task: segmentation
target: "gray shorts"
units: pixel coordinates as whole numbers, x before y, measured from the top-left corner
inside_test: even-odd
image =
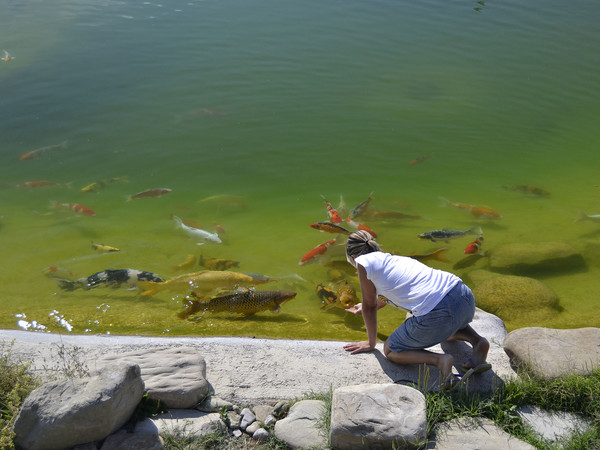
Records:
[[[475,300],[471,289],[460,281],[439,303],[434,309],[425,315],[409,318],[388,337],[387,345],[392,352],[400,352],[410,350],[420,350],[441,343],[453,335],[459,330],[464,328],[473,320],[475,309]]]

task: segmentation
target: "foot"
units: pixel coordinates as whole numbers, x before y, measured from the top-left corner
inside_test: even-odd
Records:
[[[442,354],[439,358],[438,363],[436,366],[440,372],[440,379],[445,380],[449,378],[452,373],[453,363],[454,365],[454,359],[452,355],[448,354]]]
[[[488,341],[485,337],[480,337],[473,347],[473,352],[471,357],[462,367],[463,371],[467,371],[477,366],[486,362],[488,352],[490,346]]]

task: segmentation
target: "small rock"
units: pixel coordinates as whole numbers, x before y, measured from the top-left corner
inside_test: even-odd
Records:
[[[253,411],[255,415],[257,420],[263,423],[267,417],[267,416],[272,415],[274,411],[274,407],[269,405],[258,405],[253,408]]]
[[[252,436],[253,438],[254,439],[260,442],[264,442],[268,441],[270,436],[268,432],[268,431],[263,428],[260,428],[256,430]]]
[[[232,429],[239,429],[241,423],[242,417],[239,413],[232,411],[233,412],[228,412],[227,416],[229,420],[229,427]]]
[[[245,432],[250,435],[253,435],[255,431],[261,428],[261,422],[257,421],[255,421],[246,428]]]
[[[243,432],[239,429],[234,429],[232,433],[233,437],[238,438],[240,438],[243,434]]]
[[[244,431],[245,431],[248,426],[256,420],[256,416],[254,414],[250,409],[246,408],[244,408],[241,413],[241,417],[242,417],[240,425],[240,429]]]
[[[280,418],[285,416],[289,410],[290,407],[288,402],[283,401],[279,401],[274,407],[273,414],[275,418]]]
[[[265,419],[263,423],[264,423],[264,426],[268,427],[272,427],[275,425],[276,421],[275,417],[272,415],[268,415]]]

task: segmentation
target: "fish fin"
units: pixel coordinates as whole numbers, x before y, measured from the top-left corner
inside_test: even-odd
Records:
[[[444,247],[434,252],[433,251],[434,259],[441,262],[451,263],[452,262],[443,256],[450,250],[446,247]]]
[[[274,314],[279,314],[281,311],[281,309],[279,305],[275,305],[269,309]]]
[[[439,196],[439,200],[442,202],[441,206],[449,206],[449,205],[451,202],[447,199],[443,197]]]
[[[483,231],[481,227],[482,226],[474,226],[468,231],[472,234],[476,234],[482,236],[483,236]]]
[[[78,280],[73,281],[71,280],[56,278],[57,281],[59,286],[62,290],[65,290],[70,291],[82,286],[81,282]]]

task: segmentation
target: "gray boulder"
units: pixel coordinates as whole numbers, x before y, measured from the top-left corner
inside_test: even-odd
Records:
[[[572,413],[560,411],[544,411],[539,408],[530,406],[524,406],[517,409],[517,412],[523,421],[527,423],[530,427],[544,439],[552,441],[557,441],[567,437],[577,430],[581,431],[585,431],[590,428],[591,424],[584,418]]]
[[[427,434],[426,401],[422,393],[415,389],[406,386],[394,384],[364,384],[339,388],[333,392],[330,437],[331,447],[338,449],[359,449],[382,448],[417,448],[425,442]]]
[[[205,399],[210,391],[210,386],[206,379],[206,362],[194,347],[178,347],[168,348],[143,349],[125,353],[109,355],[99,359],[97,363],[100,366],[118,361],[124,361],[140,366],[142,378],[144,382],[150,399],[159,400],[167,408],[179,409],[192,408]]]
[[[144,386],[138,365],[117,364],[105,367],[103,371],[94,377],[77,379],[69,379],[45,384],[31,392],[24,402],[14,424],[15,442],[17,446],[31,450],[44,449],[60,449],[103,439],[124,425],[130,417],[144,394]]]
[[[567,272],[581,269],[585,267],[585,261],[583,257],[575,248],[568,244],[563,242],[540,242],[536,243],[513,243],[500,246],[495,248],[491,254],[489,260],[489,266],[491,270],[505,273],[518,274],[527,274],[553,272]]]
[[[600,367],[600,328],[593,327],[574,329],[554,329],[538,327],[529,327],[515,330],[509,333],[504,342],[504,349],[514,367],[523,369],[540,378],[555,378],[573,374],[585,375]]]
[[[477,418],[463,417],[436,425],[429,439],[426,449],[445,450],[485,449],[502,450],[534,450],[535,447],[514,437],[502,430],[490,420]]]
[[[325,402],[318,400],[303,400],[292,405],[286,418],[280,420],[276,422],[274,430],[275,436],[293,448],[305,449],[312,448],[322,448],[327,446],[327,437],[320,427],[320,423],[325,413]]]
[[[528,324],[552,317],[560,309],[558,297],[550,288],[540,281],[532,278],[508,275],[494,277],[482,282],[474,289],[477,305],[486,311],[497,316],[506,321],[524,321]]]

